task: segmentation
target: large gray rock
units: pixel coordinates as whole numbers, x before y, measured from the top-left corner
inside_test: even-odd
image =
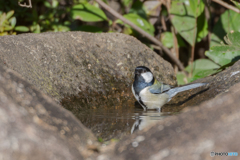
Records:
[[[82,107],[119,106],[123,104],[132,104],[134,100],[130,88],[135,67],[139,65],[149,66],[157,78],[172,85],[176,84],[171,66],[151,50],[132,37],[121,34],[95,34],[81,32],[28,34],[16,36],[0,37],[0,61],[9,67],[18,72],[30,82],[61,103],[76,115]],[[209,159],[211,151],[238,151],[239,144],[237,138],[240,111],[238,106],[240,93],[238,84],[229,90],[230,87],[239,82],[240,61],[233,66],[218,74],[197,81],[200,82],[209,82],[208,87],[195,89],[179,94],[167,105],[162,108],[166,111],[177,111],[188,106],[196,106],[191,109],[187,109],[181,114],[170,117],[135,134],[126,137],[115,146],[108,147],[98,158],[123,159]],[[48,98],[13,73],[2,68],[3,80],[0,90],[1,100],[3,104],[0,109],[1,119],[0,125],[4,129],[1,134],[4,143],[0,144],[10,146],[14,144],[29,144],[26,153],[21,146],[16,149],[24,157],[31,157],[35,151],[38,158],[47,159],[51,152],[56,159],[72,159],[89,157],[91,153],[87,148],[97,151],[97,144],[93,135],[68,112],[54,103]],[[11,158],[9,152],[13,148],[2,146],[6,158]],[[57,139],[55,143],[45,143],[51,141],[53,136]],[[11,115],[17,118],[12,121]],[[209,102],[201,103],[211,98]],[[59,146],[55,148],[50,145]]]
[[[92,151],[88,150],[88,145],[92,150],[94,145],[97,150],[97,144],[96,139],[91,132],[82,125],[70,112],[58,105],[51,99],[23,79],[15,72],[0,65],[0,143],[0,159],[9,160],[17,159],[20,160],[51,160],[55,159],[59,160],[74,159],[82,159],[91,155]]]
[[[65,106],[68,106],[68,102],[76,99],[82,99],[79,103],[79,107],[87,106],[92,107],[98,107],[102,104],[111,106],[118,99],[121,101],[128,100],[130,95],[132,96],[130,88],[135,67],[141,65],[147,66],[153,70],[158,78],[175,86],[176,82],[173,70],[170,64],[164,60],[145,45],[132,36],[116,33],[107,33],[97,34],[82,32],[68,32],[66,33],[53,33],[31,34],[23,34],[15,36],[5,36],[0,38],[0,61],[10,68],[18,72],[30,82],[49,95],[53,97],[58,101],[62,100]],[[115,95],[110,98],[107,95]]]
[[[106,154],[101,155],[100,158],[103,157],[111,159],[114,157],[118,157],[119,159],[123,159],[136,160],[134,159],[144,160],[177,159],[181,160],[190,159],[194,159],[198,160],[205,159],[213,159],[210,155],[211,151],[218,152],[236,152],[240,153],[238,137],[240,130],[240,106],[239,108],[240,100],[240,60],[231,67],[213,76],[211,76],[197,81],[200,82],[209,82],[209,89],[205,91],[186,102],[182,105],[186,105],[195,99],[198,105],[200,101],[209,100],[196,106],[188,107],[181,113],[167,118],[157,123],[150,125],[146,128],[130,136],[123,138],[120,142],[116,144],[115,148],[112,146],[106,150]],[[214,157],[221,159],[231,159],[233,158],[224,156],[222,157]]]
[[[237,61],[234,65],[214,75],[194,81],[194,83],[202,82],[207,83],[208,83],[208,86],[195,89],[180,93],[173,98],[173,100],[163,107],[162,110],[166,112],[178,112],[182,110],[183,108],[191,106],[195,106],[200,104],[204,101],[206,101],[213,98],[218,94],[226,92],[230,87],[239,82],[240,82],[240,79],[238,75],[240,72],[240,61]]]

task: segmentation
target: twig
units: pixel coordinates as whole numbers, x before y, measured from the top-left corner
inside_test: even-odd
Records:
[[[227,4],[227,3],[220,0],[211,0],[214,1],[216,3],[217,3],[223,6],[228,9],[232,10],[238,13],[240,13],[240,10],[237,8],[231,5]]]
[[[175,55],[176,58],[179,59],[179,52],[178,41],[176,35],[177,33],[174,27],[173,26],[172,21],[172,17],[170,13],[171,4],[171,0],[166,0],[168,1],[165,1],[164,5],[166,6],[170,21],[172,25],[171,26],[171,31],[173,35],[173,41],[174,47],[173,48]],[[174,70],[176,74],[178,72],[178,68],[175,64],[174,66]],[[182,72],[186,75],[184,76],[187,76],[187,72]]]
[[[27,3],[25,1],[24,4],[22,4],[19,2],[18,1],[19,6],[28,8],[32,8],[32,5],[31,0],[29,0],[29,5],[25,4]]]
[[[174,46],[174,50],[176,58],[179,59],[179,52],[178,43],[176,35],[176,32],[173,26],[172,25],[171,30],[173,35],[173,39],[174,43],[173,42]],[[175,73],[179,72],[178,71],[178,69],[175,65],[174,67]]]
[[[162,14],[161,17],[160,17],[163,30],[166,31],[167,29],[166,24],[164,18],[164,16]]]
[[[139,27],[134,24],[130,21],[126,19],[121,15],[114,10],[103,2],[104,1],[98,0],[94,0],[106,10],[114,16],[130,26],[135,30],[141,34],[154,43],[161,47],[164,52],[171,58],[174,63],[178,66],[180,70],[184,70],[184,68],[180,61],[172,54],[170,50],[162,45],[162,43],[148,33],[143,30]]]
[[[151,45],[150,46],[157,50],[162,51],[162,48],[156,45],[153,44]]]

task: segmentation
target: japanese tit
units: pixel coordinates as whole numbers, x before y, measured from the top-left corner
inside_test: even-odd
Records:
[[[185,91],[191,89],[206,85],[208,83],[199,83],[187,85],[185,86],[172,88],[172,86],[163,83],[156,80],[153,75],[149,68],[148,68],[144,66],[137,66],[135,70],[135,76],[134,81],[132,86],[132,90],[133,94],[144,110],[149,109],[156,109],[160,110],[162,106],[171,100],[177,93]]]

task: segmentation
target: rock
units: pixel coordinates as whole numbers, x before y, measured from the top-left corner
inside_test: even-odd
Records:
[[[183,160],[188,159],[213,159],[209,154],[213,151],[218,153],[221,152],[236,152],[240,153],[238,137],[240,130],[240,110],[239,106],[240,102],[240,85],[239,81],[240,73],[240,61],[239,61],[224,71],[212,76],[197,81],[200,82],[209,82],[209,89],[207,90],[199,96],[195,96],[193,99],[209,100],[199,105],[187,108],[183,110],[183,113],[169,117],[142,130],[130,136],[123,138],[115,147],[107,148],[107,152],[100,156],[104,156],[110,159],[117,156],[120,159],[130,159],[128,160],[142,159],[146,160],[175,159]],[[224,159],[229,158],[224,156]]]
[[[91,155],[92,151],[88,150],[88,146],[95,146],[96,149],[98,144],[92,133],[87,129],[68,111],[60,106],[54,101],[20,77],[20,75],[15,72],[0,65],[0,142],[0,156],[5,160],[10,160],[14,159],[23,160],[50,160],[55,159],[59,160],[74,159],[83,159]]]
[[[5,36],[0,38],[0,61],[10,68],[18,72],[31,83],[38,87],[41,90],[62,103],[67,109],[74,110],[72,101],[79,99],[74,108],[91,107],[110,106],[118,101],[126,101],[133,97],[130,89],[135,67],[141,65],[147,66],[152,69],[159,79],[172,85],[176,85],[176,79],[171,65],[135,38],[127,35],[116,33],[107,33],[97,34],[82,32],[68,32],[66,33],[61,32],[57,33],[25,34],[14,36]],[[110,99],[107,95],[113,95]]]
[[[232,86],[237,83],[240,82],[240,79],[238,75],[240,72],[240,61],[237,61],[234,65],[215,75],[204,78],[194,81],[194,83],[208,83],[208,86],[202,87],[184,92],[180,93],[173,98],[174,99],[161,109],[165,112],[178,112],[182,110],[183,108],[191,106],[195,106],[200,104],[204,101],[206,101],[213,98],[217,95],[226,91]]]
[[[3,129],[0,133],[0,137],[3,143],[0,144],[6,150],[2,151],[6,159],[15,159],[16,156],[33,157],[33,153],[42,159],[47,159],[52,156],[57,159],[79,159],[88,157],[102,159],[210,159],[210,152],[238,152],[239,143],[236,139],[238,134],[240,111],[238,104],[240,93],[239,89],[240,60],[231,67],[222,72],[194,82],[208,82],[208,86],[195,89],[179,94],[168,104],[163,107],[163,111],[178,111],[188,106],[181,114],[169,117],[134,134],[124,138],[117,144],[101,149],[101,153],[97,155],[92,151],[98,151],[98,144],[95,137],[70,113],[56,104],[52,100],[25,81],[13,72],[0,66],[0,101],[2,106],[0,110],[0,125]],[[172,85],[176,84],[171,65],[155,54],[148,48],[132,37],[126,35],[113,33],[105,34],[95,34],[80,32],[62,33],[26,34],[16,36],[8,36],[0,38],[0,62],[16,71],[38,88],[52,97],[76,115],[87,107],[94,108],[120,107],[124,105],[132,104],[134,100],[130,88],[135,67],[141,65],[148,66],[161,81]],[[13,155],[9,155],[12,148],[16,151]],[[127,129],[122,122],[122,129]],[[108,124],[103,124],[108,128]]]
[[[100,108],[104,109],[114,107],[130,106],[129,110],[134,110],[134,105],[135,99],[132,94],[131,87],[135,67],[141,65],[147,66],[153,71],[157,78],[172,85],[176,85],[176,80],[173,74],[173,70],[170,64],[164,60],[150,49],[135,38],[127,35],[116,33],[95,34],[82,32],[69,32],[65,33],[53,33],[31,34],[23,34],[15,36],[5,36],[0,38],[0,61],[8,67],[18,72],[31,83],[47,94],[51,96],[65,108],[69,110],[81,120],[88,124],[88,128],[95,128],[94,132],[95,134],[102,137],[106,140],[113,138],[120,138],[123,131],[129,129],[125,122],[113,123],[109,121],[99,122],[92,122],[88,123],[89,118],[85,119],[78,113],[82,113],[87,108]],[[109,132],[103,135],[99,135],[97,130],[98,126],[105,126],[104,130]],[[118,126],[122,126],[120,131]],[[113,131],[119,130],[113,134]]]

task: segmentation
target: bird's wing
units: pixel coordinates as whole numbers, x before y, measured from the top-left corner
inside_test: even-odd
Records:
[[[169,101],[170,101],[172,97],[174,97],[177,93],[181,92],[195,88],[207,85],[209,83],[194,83],[196,84],[191,84],[179,87],[173,88],[166,93],[170,96]]]
[[[170,88],[171,90],[171,86],[160,82],[155,79],[154,84],[153,85],[149,87],[149,91],[154,94],[159,94],[169,90]]]
[[[163,92],[170,90],[172,87],[173,89],[173,86],[163,83]]]

